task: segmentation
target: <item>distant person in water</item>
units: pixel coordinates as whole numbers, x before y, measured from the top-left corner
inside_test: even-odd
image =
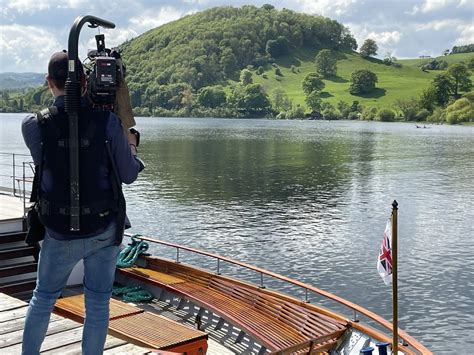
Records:
[[[96,110],[83,99],[80,109],[78,131],[81,144],[79,161],[80,205],[80,231],[70,231],[70,219],[69,180],[68,117],[64,110],[65,87],[68,71],[68,54],[64,51],[53,54],[48,65],[47,83],[54,97],[54,105],[57,109],[43,115],[27,115],[22,124],[22,133],[39,173],[39,218],[47,229],[40,253],[36,286],[27,311],[23,336],[22,355],[39,354],[48,326],[51,313],[55,303],[65,286],[73,268],[82,259],[84,264],[85,319],[82,338],[82,353],[93,355],[102,354],[107,333],[109,318],[109,304],[114,278],[116,262],[123,233],[125,211],[120,211],[116,189],[122,183],[133,183],[144,166],[137,156],[137,137],[133,134],[126,135],[117,116],[113,112]],[[81,89],[85,94],[86,82],[81,63],[77,63],[81,74]],[[113,172],[113,164],[116,168],[117,176]]]

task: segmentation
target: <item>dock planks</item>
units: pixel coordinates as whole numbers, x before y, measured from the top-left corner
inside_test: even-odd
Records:
[[[13,355],[21,353],[21,346],[24,323],[27,307],[27,303],[7,295],[0,293],[0,353]],[[81,354],[82,325],[71,320],[52,314],[46,337],[41,349],[41,354]],[[105,354],[146,354],[150,352],[146,349],[129,343],[125,341],[109,335],[106,340],[105,349]]]

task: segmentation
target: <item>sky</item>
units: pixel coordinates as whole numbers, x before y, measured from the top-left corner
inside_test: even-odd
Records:
[[[50,55],[56,51],[67,48],[68,33],[77,16],[91,15],[105,19],[116,24],[116,29],[100,31],[106,35],[106,47],[112,47],[137,36],[151,29],[193,13],[217,6],[238,6],[249,4],[259,7],[266,3],[270,3],[278,9],[287,8],[297,12],[325,16],[338,21],[349,28],[360,47],[366,38],[374,39],[379,46],[378,57],[382,58],[388,53],[398,58],[415,58],[421,55],[440,56],[445,49],[450,49],[454,46],[474,43],[474,0],[294,0],[234,1],[212,0],[78,0],[0,0],[0,72],[45,72]],[[79,56],[84,59],[88,49],[95,48],[94,36],[99,31],[84,26],[80,35]]]

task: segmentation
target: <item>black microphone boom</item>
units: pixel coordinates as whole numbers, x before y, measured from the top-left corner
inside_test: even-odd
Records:
[[[81,93],[80,73],[79,75],[77,64],[79,60],[78,55],[78,41],[80,32],[82,27],[85,23],[89,23],[89,27],[96,27],[101,26],[105,28],[115,28],[115,24],[111,22],[92,16],[86,15],[87,16],[77,17],[69,33],[68,46],[68,75],[65,87],[66,94],[65,97],[65,110],[68,116],[69,124],[69,145],[70,177],[70,231],[80,231],[80,197],[79,174],[79,152],[78,123]]]

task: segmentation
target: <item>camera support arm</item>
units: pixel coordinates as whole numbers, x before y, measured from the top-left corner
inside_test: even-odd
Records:
[[[69,124],[69,133],[70,145],[69,149],[70,171],[70,231],[80,231],[80,197],[79,174],[79,150],[78,127],[78,118],[79,114],[81,91],[80,84],[80,77],[77,66],[78,59],[78,44],[79,36],[82,26],[88,22],[90,27],[96,27],[101,26],[105,28],[115,28],[115,24],[111,22],[93,16],[87,15],[81,17],[77,17],[69,33],[68,46],[68,75],[65,87],[66,94],[65,97],[65,110],[68,116]]]

